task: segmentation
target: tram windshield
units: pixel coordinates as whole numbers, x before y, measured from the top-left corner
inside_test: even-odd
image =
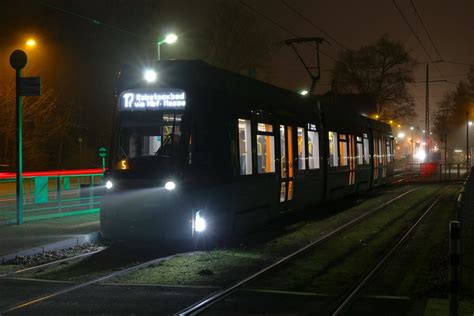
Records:
[[[181,134],[181,124],[182,114],[162,114],[159,116],[147,117],[146,120],[123,120],[120,128],[119,135],[118,163],[114,168],[124,170],[133,169],[136,164],[137,160],[140,160],[140,164],[150,165],[145,161],[153,162],[167,160],[174,157],[178,151]]]

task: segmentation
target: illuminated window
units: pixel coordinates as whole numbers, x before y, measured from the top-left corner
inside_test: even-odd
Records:
[[[306,168],[306,162],[305,141],[305,132],[304,128],[298,126],[297,131],[297,136],[298,156],[298,169],[301,170],[305,170]]]
[[[374,137],[373,142],[374,146],[373,147],[374,152],[373,153],[373,166],[374,164],[373,176],[374,180],[378,179],[379,175],[379,172],[378,172],[381,159],[381,155],[379,145],[378,147],[379,142],[377,138],[376,140]]]
[[[379,164],[382,164],[384,159],[383,150],[382,141],[380,138],[378,141],[378,158]]]
[[[378,160],[379,155],[379,151],[378,140],[374,138],[373,142],[374,144],[374,149],[373,147],[374,152],[373,153],[373,157],[374,165],[375,167],[379,165],[379,158]]]
[[[161,146],[161,136],[144,136],[141,143],[142,145],[141,150],[142,156],[149,156],[154,155],[154,154]]]
[[[286,138],[285,127],[284,125],[280,125],[280,146],[281,160],[280,158],[281,166],[281,176],[284,180],[287,176],[287,172],[286,153]],[[286,191],[285,192],[285,197],[286,195]],[[285,189],[286,190],[286,186]]]
[[[363,144],[364,162],[365,164],[369,164],[370,162],[369,146],[369,142],[367,134],[364,133],[363,136]]]
[[[362,137],[357,136],[356,138],[357,144],[357,151],[356,156],[357,164],[360,165],[364,164],[364,154]]]
[[[331,130],[328,134],[329,142],[329,165],[333,167],[338,166],[338,158],[337,139],[337,133],[335,132],[331,132]]]
[[[250,120],[238,119],[239,141],[239,145],[240,167],[240,175],[247,175],[252,174],[251,136],[251,129]]]
[[[308,132],[308,161],[309,169],[319,169],[320,167],[319,146],[319,134],[316,130],[316,126],[313,124],[308,124],[309,129]]]
[[[280,202],[284,202],[286,199],[286,182],[281,182],[280,195]]]
[[[313,124],[309,123],[308,126],[308,130],[316,131],[317,129],[316,128],[316,124]]]
[[[257,128],[257,170],[259,174],[264,173],[268,173],[275,172],[275,166],[274,143],[274,137],[272,133],[272,125],[268,124],[258,123]]]
[[[120,135],[120,151],[121,155],[120,159],[125,158],[135,158],[147,156],[154,156],[166,142],[169,153],[174,152],[179,144],[179,139],[181,135],[181,131],[180,127],[181,123],[181,114],[163,114],[162,120],[159,120],[161,124],[138,126],[125,126],[121,128]]]
[[[269,124],[259,123],[257,125],[257,131],[262,132],[273,132],[273,130],[272,125]]]
[[[339,155],[340,161],[339,159],[340,165],[341,166],[347,166],[348,164],[348,148],[347,139],[345,134],[340,134],[339,137]]]
[[[389,163],[393,162],[393,151],[392,140],[390,139],[386,141],[386,146],[387,158],[387,162]]]

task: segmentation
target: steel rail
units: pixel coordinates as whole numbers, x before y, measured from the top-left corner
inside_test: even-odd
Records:
[[[22,303],[16,304],[9,307],[4,310],[0,311],[0,315],[2,315],[11,312],[20,310],[30,306],[47,300],[70,292],[94,284],[116,277],[127,274],[134,271],[144,268],[150,265],[174,258],[177,254],[168,256],[154,259],[137,265],[126,268],[122,270],[111,273],[104,276],[99,277],[92,280],[77,284],[58,291],[57,291],[28,300]]]
[[[84,253],[79,255],[66,258],[57,260],[34,266],[17,270],[3,274],[0,274],[0,279],[3,278],[14,275],[34,270],[47,267],[53,265],[58,264],[80,258],[89,256],[103,251],[106,249],[100,249],[102,250],[97,250],[92,252]]]
[[[420,189],[422,187],[417,187],[403,193],[395,197],[373,209],[362,214],[356,218],[342,225],[325,235],[315,240],[303,247],[295,251],[281,259],[229,287],[215,292],[195,303],[183,309],[175,314],[176,315],[184,316],[189,315],[197,315],[225,298],[245,285],[277,267],[288,262],[306,251],[335,236],[339,233],[353,226],[366,217],[378,211],[408,194]]]
[[[400,183],[406,180],[416,177],[416,175],[412,175],[401,179],[395,180],[397,181],[390,182],[390,184],[395,184]]]
[[[403,245],[412,234],[414,230],[423,220],[431,211],[438,202],[442,196],[438,196],[430,205],[425,211],[410,227],[405,233],[391,249],[386,254],[382,256],[379,260],[369,271],[354,287],[344,298],[342,302],[334,310],[332,315],[339,315],[344,312],[358,294],[360,291],[369,280],[392,255]]]

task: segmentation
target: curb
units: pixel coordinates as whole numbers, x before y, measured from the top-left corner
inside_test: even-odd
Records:
[[[81,235],[63,240],[31,248],[17,252],[8,254],[6,255],[0,256],[0,264],[13,260],[19,256],[30,256],[49,251],[54,250],[60,250],[69,248],[81,245],[87,243],[94,242],[98,241],[101,237],[100,232],[96,232],[88,234]]]

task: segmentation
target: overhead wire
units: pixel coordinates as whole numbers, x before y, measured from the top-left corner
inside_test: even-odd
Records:
[[[317,25],[310,20],[294,7],[289,4],[284,0],[280,0],[281,3],[285,6],[291,11],[300,17],[305,21],[312,26],[317,30],[323,34],[328,38],[330,39],[340,47],[345,50],[350,50],[342,44],[327,32]]]
[[[64,9],[43,1],[41,1],[40,4],[41,5],[60,12],[88,21],[94,24],[99,25],[118,31],[129,35],[135,37],[141,37],[137,34],[129,31],[107,23],[105,23],[95,18],[89,17],[90,16],[85,16],[69,10]]]
[[[398,12],[402,18],[409,28],[412,33],[415,37],[418,42],[423,49],[425,53],[432,62],[433,60],[433,59],[422,42],[418,35],[410,24],[405,16],[396,2],[396,0],[392,0],[392,1]]]
[[[272,19],[258,10],[244,2],[243,0],[239,0],[239,3],[251,11],[258,15],[259,15],[272,24],[278,28],[295,37],[299,37],[299,35]],[[338,59],[326,53],[320,49],[320,53],[334,61],[338,61],[336,60]],[[314,48],[317,48],[313,45],[310,45]]]
[[[431,43],[434,48],[436,53],[441,61],[443,59],[440,53],[431,36],[418,11],[413,1],[414,0],[410,0],[411,5],[413,8],[416,15],[421,23],[421,24]]]
[[[443,59],[428,30],[425,25],[421,16],[418,12],[418,11],[413,1],[414,0],[410,0],[411,6],[412,6],[417,17],[420,22],[431,43],[434,48],[436,53],[441,61]],[[432,60],[433,64],[433,65],[437,70],[441,76],[442,77],[445,79],[444,76],[438,66],[435,62],[436,61]]]
[[[441,62],[447,63],[459,65],[461,65],[473,67],[474,65],[474,63],[467,63],[455,61],[444,60]]]
[[[435,62],[436,62],[429,53],[427,49],[421,40],[417,33],[413,28],[406,17],[403,13],[401,9],[396,2],[396,0],[392,0],[392,2],[396,8],[398,12],[418,42],[419,44],[423,49],[428,58],[435,67],[440,75],[440,76],[444,78],[444,76]]]

